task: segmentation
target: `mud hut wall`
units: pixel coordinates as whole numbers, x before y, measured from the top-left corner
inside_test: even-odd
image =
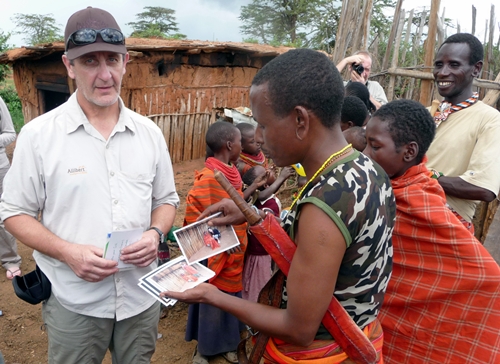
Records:
[[[249,106],[249,90],[251,81],[262,64],[262,60],[244,55],[231,57],[226,54],[191,54],[187,55],[163,54],[155,54],[138,58],[128,64],[122,87],[122,97],[131,109],[152,119],[162,129],[173,163],[199,158],[205,155],[205,136],[208,126],[215,121],[215,114],[212,110],[227,107]]]
[[[67,76],[66,70],[60,58],[56,56],[57,60],[56,62],[53,56],[46,59],[31,61],[19,61],[13,64],[14,80],[15,86],[22,104],[23,115],[26,123],[45,112],[41,93],[39,87],[50,85],[56,85],[69,92]]]

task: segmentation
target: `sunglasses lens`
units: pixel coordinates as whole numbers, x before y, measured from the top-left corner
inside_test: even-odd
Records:
[[[122,33],[116,29],[106,28],[107,29],[103,29],[99,32],[104,42],[112,44],[123,44],[124,42],[124,37]]]
[[[104,42],[111,44],[124,44],[124,37],[122,33],[115,29],[107,28],[102,30],[86,29],[81,29],[73,33],[70,37],[68,41],[71,40],[74,44],[78,46],[90,44],[96,42],[98,33]]]
[[[97,31],[93,29],[80,29],[72,34],[71,38],[74,44],[77,45],[83,45],[92,43],[96,41],[97,33]]]

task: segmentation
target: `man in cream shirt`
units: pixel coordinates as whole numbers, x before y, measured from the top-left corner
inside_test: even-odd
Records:
[[[437,126],[435,137],[427,153],[428,160],[427,167],[432,170],[446,194],[448,206],[468,229],[473,232],[472,221],[478,201],[492,201],[498,194],[500,187],[500,164],[497,159],[500,152],[500,112],[478,100],[478,93],[473,91],[473,79],[479,76],[483,63],[483,46],[475,36],[465,33],[459,33],[448,37],[440,47],[435,58],[433,72],[438,92],[445,98],[437,111],[433,116]]]

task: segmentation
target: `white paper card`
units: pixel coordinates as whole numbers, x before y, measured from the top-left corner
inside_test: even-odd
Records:
[[[138,229],[133,229],[117,231],[114,231],[108,234],[107,241],[104,252],[104,258],[118,262],[118,269],[129,269],[136,267],[132,264],[127,264],[120,260],[121,250],[127,246],[132,244],[140,240],[144,231],[140,228],[136,228]]]

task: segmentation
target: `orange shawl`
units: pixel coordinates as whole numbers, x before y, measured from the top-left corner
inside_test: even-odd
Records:
[[[210,280],[210,283],[227,292],[237,292],[242,290],[242,277],[244,254],[247,244],[246,223],[239,225],[234,225],[233,227],[241,244],[242,251],[230,254],[226,252],[219,254],[208,259],[208,267],[216,273],[215,277]],[[219,201],[224,198],[229,198],[228,194],[226,193],[215,179],[213,171],[205,167],[199,172],[195,172],[195,177],[194,184],[188,194],[186,202],[186,210],[184,224],[185,225],[195,222],[199,215],[209,206]],[[242,191],[238,192],[242,195]]]
[[[403,176],[392,180],[397,205],[396,222],[393,234],[393,271],[379,316],[384,332],[384,362],[389,363],[500,363],[500,268],[483,246],[474,238],[445,205],[446,201],[444,192],[436,180],[429,177],[429,172],[423,163],[408,169]]]

